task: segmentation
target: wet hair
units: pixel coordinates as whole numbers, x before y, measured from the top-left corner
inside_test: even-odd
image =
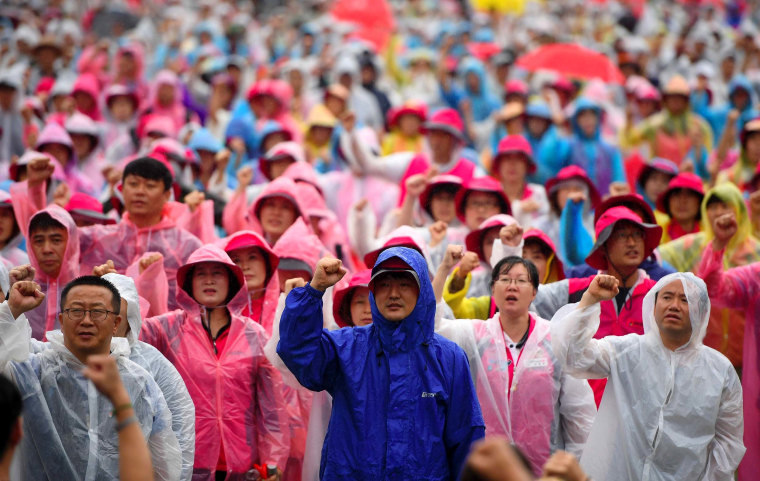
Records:
[[[11,380],[4,375],[0,374],[0,457],[4,455],[9,446],[11,432],[22,411],[22,399],[18,389]]]
[[[85,276],[81,276],[68,283],[64,288],[61,294],[60,303],[60,310],[63,311],[70,290],[78,286],[96,286],[108,289],[112,295],[112,311],[116,314],[120,314],[121,297],[117,288],[109,281],[101,277],[90,275]]]
[[[516,256],[510,256],[502,259],[495,265],[492,271],[490,285],[489,286],[491,289],[500,275],[509,273],[515,265],[523,265],[528,273],[529,279],[534,289],[538,289],[539,283],[539,276],[537,268],[532,261]]]
[[[127,164],[124,170],[122,180],[124,180],[130,175],[138,176],[150,180],[163,181],[166,192],[172,187],[172,177],[171,173],[166,165],[159,161],[150,157],[141,157]]]
[[[228,304],[235,296],[242,287],[237,277],[228,265],[221,263],[220,264],[224,266],[228,274],[229,284],[227,296],[225,300],[225,304]],[[187,274],[182,288],[190,297],[194,299],[192,282],[196,265],[189,270]],[[209,261],[213,263],[217,261]]]
[[[60,222],[55,219],[47,212],[42,212],[37,214],[31,219],[28,232],[30,237],[37,231],[45,231],[51,229],[62,229],[66,230],[66,227]]]
[[[710,193],[705,203],[706,208],[713,204],[718,203],[723,203],[729,205],[731,205],[726,201],[722,198],[717,194],[718,193],[713,192],[711,193]]]
[[[524,246],[530,246],[537,247],[544,256],[548,259],[554,253],[550,247],[543,241],[536,237],[530,237],[524,240]]]
[[[466,463],[463,468],[462,472],[459,479],[462,481],[486,481],[491,478],[485,477],[479,473],[468,463]],[[532,479],[533,468],[530,462],[523,452],[515,445],[506,441],[505,441],[517,458],[521,466],[530,474]]]

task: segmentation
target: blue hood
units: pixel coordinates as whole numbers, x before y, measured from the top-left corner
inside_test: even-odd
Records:
[[[198,150],[204,150],[216,153],[223,148],[222,144],[213,135],[210,131],[205,128],[201,128],[194,133],[190,140],[188,147],[197,153]]]
[[[290,136],[291,134],[278,122],[273,120],[269,120],[260,128],[256,134],[258,141],[258,148],[263,155],[263,144],[267,136],[274,133],[279,132],[284,132]]]
[[[498,109],[500,105],[498,98],[489,90],[488,80],[483,63],[476,59],[472,58],[468,58],[462,61],[461,69],[462,81],[464,85],[464,90],[471,103],[473,113],[476,121],[481,121],[488,117],[493,111]],[[476,92],[470,89],[465,78],[470,73],[474,74],[479,80],[480,91]]]
[[[748,78],[742,74],[738,74],[731,80],[728,87],[729,93],[729,103],[732,108],[736,108],[733,101],[732,96],[736,90],[741,89],[745,90],[749,95],[749,102],[742,111],[752,110],[757,101],[755,93],[752,85]]]
[[[595,140],[599,139],[601,130],[601,120],[603,112],[602,108],[595,102],[585,97],[580,97],[575,102],[575,109],[571,121],[573,132],[580,138],[588,140]],[[591,110],[595,112],[599,121],[593,137],[589,138],[583,134],[577,122],[578,115],[585,110]]]
[[[380,313],[375,302],[374,295],[370,293],[370,300],[373,324],[377,328],[383,348],[390,351],[400,350],[408,351],[420,344],[430,341],[434,333],[434,322],[436,305],[434,293],[431,285],[426,261],[423,256],[413,249],[402,247],[393,247],[383,251],[377,260],[375,266],[391,258],[396,257],[406,263],[416,272],[421,284],[416,306],[409,316],[400,322],[392,322],[385,319]]]

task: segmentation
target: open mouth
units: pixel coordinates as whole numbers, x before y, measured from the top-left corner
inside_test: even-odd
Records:
[[[214,289],[205,289],[204,288],[203,293],[207,295],[212,295],[216,294],[217,291]]]
[[[509,302],[516,302],[519,300],[517,296],[513,295],[509,295],[505,297],[505,300]]]
[[[675,314],[669,314],[665,316],[664,320],[680,321],[680,316],[679,316]]]

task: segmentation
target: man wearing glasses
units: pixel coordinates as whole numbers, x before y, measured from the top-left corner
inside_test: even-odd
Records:
[[[23,437],[18,455],[22,479],[119,479],[118,432],[133,423],[138,423],[149,445],[156,479],[171,480],[180,478],[181,456],[177,439],[172,430],[172,419],[161,391],[149,373],[128,359],[130,349],[126,339],[113,337],[121,321],[119,292],[110,282],[95,276],[82,276],[67,284],[61,291],[59,321],[62,330],[47,332],[48,343],[32,340],[29,323],[24,314],[40,305],[45,297],[35,282],[19,281],[12,286],[7,301],[0,305],[0,370],[15,382],[24,400]],[[109,355],[115,358],[126,391],[110,402],[82,373],[91,355]],[[124,418],[122,411],[135,413]]]

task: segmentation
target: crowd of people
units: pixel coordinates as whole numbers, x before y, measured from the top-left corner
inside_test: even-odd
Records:
[[[608,1],[462,0],[258,2],[33,0],[0,4],[0,479],[323,480],[361,479],[620,480],[750,480],[760,468],[760,3],[754,0]]]

